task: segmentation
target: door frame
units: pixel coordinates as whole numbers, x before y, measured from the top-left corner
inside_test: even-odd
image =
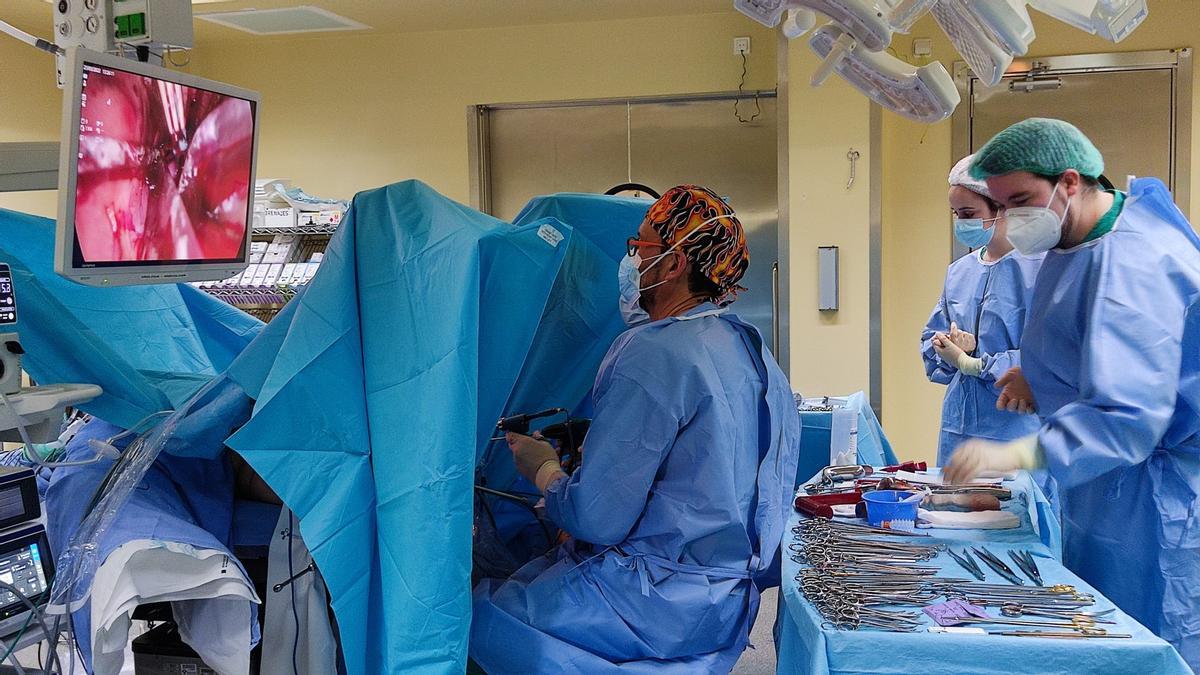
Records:
[[[1004,75],[1003,86],[1009,86],[1017,80],[1045,81],[1061,75],[1104,72],[1130,72],[1142,70],[1168,70],[1172,73],[1171,176],[1167,177],[1178,207],[1186,214],[1190,214],[1191,198],[1191,164],[1193,68],[1191,47],[1164,50],[1055,56],[1026,57],[1015,59]],[[952,116],[951,164],[970,153],[974,101],[973,94],[977,87],[984,87],[965,62],[957,61],[953,64],[954,79],[962,101]],[[951,259],[956,259],[968,251],[950,234]]]
[[[777,361],[787,373],[789,332],[786,311],[788,304],[788,274],[785,262],[788,254],[787,217],[787,132],[786,95],[779,95],[787,84],[781,80],[780,89],[627,97],[467,105],[467,112],[470,205],[477,210],[491,214],[492,208],[490,157],[491,131],[491,112],[508,110],[674,103],[685,103],[707,101],[733,101],[739,99],[758,98],[775,99],[779,153],[777,157],[777,260],[772,270],[772,337]]]

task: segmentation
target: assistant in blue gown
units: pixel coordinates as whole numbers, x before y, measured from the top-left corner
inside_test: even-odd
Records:
[[[1073,248],[1048,252],[1040,272],[1022,345],[1023,369],[1045,421],[1037,439],[1050,472],[1059,484],[1062,507],[1065,564],[1124,610],[1173,645],[1193,669],[1200,671],[1200,241],[1160,180],[1136,179],[1111,232]]]
[[[946,386],[942,409],[937,464],[944,467],[955,449],[970,438],[1005,441],[1034,433],[1040,425],[1035,417],[997,409],[999,393],[994,384],[1012,368],[1020,366],[1020,342],[1033,287],[1043,255],[1024,256],[1015,251],[1007,238],[1006,222],[986,183],[968,175],[974,155],[961,158],[950,171],[948,200],[954,216],[954,234],[961,244],[974,250],[951,263],[947,272],[942,293],[921,335],[921,352],[928,380]],[[963,369],[950,354],[962,350],[940,351],[933,345],[936,334],[951,335],[952,324],[975,337],[976,345]]]
[[[1020,343],[1035,280],[1042,261],[1041,256],[1027,257],[1015,251],[995,261],[984,261],[982,249],[963,256],[951,264],[947,272],[943,292],[922,333],[920,349],[929,381],[948,386],[943,401],[938,451],[938,466],[945,466],[954,450],[967,439],[978,438],[1000,441],[1010,440],[1036,432],[1040,425],[1037,416],[998,410],[996,404],[999,394],[994,383],[1011,368],[1020,366]],[[938,356],[931,341],[936,333],[949,333],[951,321],[976,336],[977,348],[974,355],[983,361],[983,368],[978,377],[965,374]]]
[[[728,673],[744,649],[763,588],[778,584],[779,550],[798,459],[799,421],[788,383],[754,327],[707,303],[685,314],[637,326],[618,337],[602,364],[594,388],[595,412],[580,470],[551,484],[546,493],[547,514],[573,538],[548,556],[532,561],[505,582],[482,582],[475,591],[470,655],[489,673]]]

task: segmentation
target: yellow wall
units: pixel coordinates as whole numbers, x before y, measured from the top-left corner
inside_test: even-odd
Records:
[[[949,121],[930,126],[911,123],[891,113],[884,113],[883,138],[883,363],[884,425],[891,442],[903,458],[932,460],[935,456],[943,387],[929,383],[924,376],[918,348],[918,337],[940,292],[950,250],[946,176],[951,166],[951,129]],[[1037,37],[1030,51],[1033,56],[1152,50],[1200,46],[1200,3],[1195,0],[1150,0],[1150,18],[1128,38],[1116,46],[1033,12]],[[1193,114],[1192,222],[1200,222],[1200,114]],[[934,37],[936,56],[948,65],[958,58],[936,25],[926,17],[911,32],[912,37]],[[911,53],[910,39],[902,36],[892,44],[901,55]],[[1117,111],[1135,125],[1138,111]],[[1200,96],[1200,80],[1192,91]]]
[[[348,198],[359,190],[409,178],[420,178],[447,196],[466,202],[469,196],[466,108],[472,104],[687,93],[737,90],[742,61],[731,50],[734,36],[752,36],[749,88],[774,88],[776,77],[775,35],[735,13],[680,17],[441,32],[255,40],[213,49],[201,44],[192,56],[191,72],[261,91],[264,100],[259,176],[289,178],[311,193]]]
[[[869,314],[870,128],[871,102],[837,77],[832,77],[819,88],[811,88],[808,80],[819,61],[804,41],[792,41],[787,50],[789,162],[789,269],[790,375],[793,386],[806,396],[843,395],[869,388]],[[818,246],[839,246],[840,308],[836,313],[817,311],[817,250]],[[845,189],[850,170],[846,156],[851,147],[859,151],[857,179],[851,190]]]
[[[61,96],[55,84],[55,63],[52,57],[4,35],[0,35],[0,142],[58,141],[61,112]],[[53,191],[23,193],[0,193],[0,207],[49,216],[55,215],[56,203]]]

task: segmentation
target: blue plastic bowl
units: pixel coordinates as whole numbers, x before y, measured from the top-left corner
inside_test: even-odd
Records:
[[[887,490],[877,490],[863,493],[862,497],[866,504],[868,523],[874,527],[902,530],[914,530],[917,516],[919,501],[915,500],[909,503],[901,503],[905,499],[911,497],[916,493],[907,491]]]

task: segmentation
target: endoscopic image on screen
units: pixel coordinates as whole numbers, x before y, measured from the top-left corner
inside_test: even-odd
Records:
[[[85,63],[83,75],[75,210],[76,264],[234,260],[240,256],[247,230],[252,164],[255,113],[249,101],[115,69]]]

